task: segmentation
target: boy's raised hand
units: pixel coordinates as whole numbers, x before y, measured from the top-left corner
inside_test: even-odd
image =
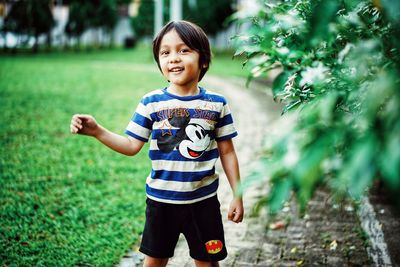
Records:
[[[72,134],[79,134],[91,136],[96,136],[99,130],[99,126],[94,117],[90,115],[84,114],[74,114],[71,120],[70,126],[70,130]]]

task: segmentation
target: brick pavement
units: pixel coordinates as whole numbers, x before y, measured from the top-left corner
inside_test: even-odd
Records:
[[[226,177],[221,175],[218,195],[220,199],[226,237],[226,244],[229,254],[228,258],[220,263],[221,266],[243,267],[254,266],[369,266],[368,256],[364,245],[365,239],[360,228],[355,210],[349,202],[339,207],[334,206],[331,200],[329,192],[323,190],[319,190],[308,208],[309,213],[304,216],[299,216],[296,204],[292,201],[277,218],[272,221],[264,211],[256,217],[250,216],[252,208],[268,189],[264,184],[254,184],[247,189],[244,196],[244,200],[246,215],[243,223],[237,224],[227,221],[226,217],[229,204],[232,195]],[[243,81],[223,80],[208,75],[204,83],[211,90],[217,90],[227,97],[234,115],[235,123],[239,133],[235,143],[241,167],[242,176],[249,174],[254,166],[264,138],[269,136],[276,135],[280,127],[284,127],[283,120],[279,120],[280,107],[271,100],[264,92],[243,90]],[[168,266],[176,267],[195,266],[189,256],[186,241],[181,236],[175,251],[175,255],[169,262]],[[127,267],[140,266],[143,256],[132,250],[120,262],[119,267]],[[268,222],[284,221],[284,227],[274,230],[268,227]]]

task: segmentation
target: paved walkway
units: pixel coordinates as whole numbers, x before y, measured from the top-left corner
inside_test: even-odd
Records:
[[[366,240],[360,227],[354,207],[349,203],[339,207],[332,205],[329,191],[319,190],[308,208],[309,213],[302,217],[298,216],[297,206],[293,201],[287,205],[280,215],[268,224],[268,218],[265,212],[256,217],[251,217],[251,209],[268,189],[266,185],[260,184],[254,184],[245,192],[244,199],[246,216],[243,222],[238,225],[227,220],[227,211],[232,195],[226,178],[222,174],[220,178],[221,183],[218,193],[220,199],[229,256],[219,265],[224,266],[244,267],[249,266],[370,266],[368,256],[364,244]],[[224,94],[229,101],[239,135],[235,140],[235,144],[240,163],[243,178],[250,173],[262,148],[262,143],[270,136],[278,134],[280,127],[285,127],[284,120],[280,119],[280,107],[267,96],[265,91],[255,90],[243,90],[243,80],[224,80],[208,75],[203,84],[208,88]],[[175,255],[169,262],[168,266],[176,267],[195,266],[189,256],[186,242],[182,236],[175,250]],[[131,250],[121,261],[118,267],[128,267],[141,266],[142,254]]]

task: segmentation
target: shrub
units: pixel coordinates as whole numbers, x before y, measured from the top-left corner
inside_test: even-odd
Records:
[[[245,64],[250,69],[249,80],[258,77],[266,77],[271,70],[278,68],[282,71],[273,83],[272,89],[275,99],[284,103],[283,113],[297,114],[292,130],[282,134],[262,161],[261,169],[267,171],[272,187],[267,199],[271,212],[277,212],[293,191],[303,210],[318,184],[325,183],[330,187],[337,197],[349,196],[357,199],[362,196],[374,180],[381,179],[390,189],[400,191],[400,94],[399,88],[400,66],[400,3],[395,1],[377,1],[356,0],[334,1],[289,0],[285,1],[263,1],[259,12],[253,16],[242,19],[238,19],[238,23],[251,23],[248,32],[234,37],[237,48],[236,55],[246,55]]]

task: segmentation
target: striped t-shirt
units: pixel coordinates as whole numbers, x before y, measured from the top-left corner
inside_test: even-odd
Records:
[[[146,193],[149,198],[160,202],[180,204],[193,203],[216,195],[218,186],[218,175],[215,171],[215,164],[219,156],[217,141],[230,139],[237,135],[233,122],[230,110],[226,100],[222,95],[200,88],[199,95],[181,97],[170,93],[165,89],[152,91],[143,97],[126,129],[125,134],[145,142],[150,139],[149,157],[152,163],[152,169],[146,181]]]

